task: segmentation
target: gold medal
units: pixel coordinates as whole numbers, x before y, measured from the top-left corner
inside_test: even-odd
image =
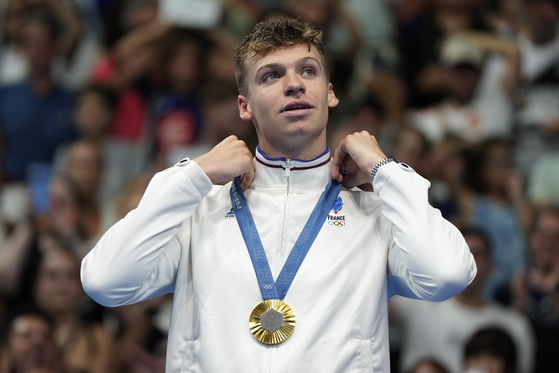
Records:
[[[254,308],[249,318],[249,327],[254,337],[259,341],[263,343],[273,345],[281,343],[288,339],[294,332],[296,322],[294,313],[290,306],[280,300],[272,299],[261,302]]]

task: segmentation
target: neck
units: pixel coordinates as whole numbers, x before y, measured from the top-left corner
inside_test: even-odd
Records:
[[[326,146],[320,151],[301,151],[303,152],[295,151],[278,151],[275,149],[271,149],[260,146],[261,151],[267,156],[273,158],[298,159],[298,160],[307,161],[313,160],[323,154],[326,148]]]
[[[305,161],[312,160],[323,154],[327,147],[326,141],[316,142],[313,144],[304,144],[304,146],[274,146],[268,142],[262,140],[259,145],[261,151],[269,157],[276,158],[297,159]]]
[[[269,157],[278,158],[282,157],[288,159],[313,160],[324,152],[327,147],[326,132],[326,127],[318,131],[305,131],[307,130],[294,131],[288,134],[283,134],[279,136],[275,134],[271,137],[257,131],[260,149]]]
[[[320,158],[321,158],[331,151],[327,146],[321,153],[311,156],[307,157],[291,156],[286,156],[282,154],[273,156],[263,149],[259,144],[257,148],[257,152],[266,159],[277,161],[281,161],[282,162],[286,160],[298,161],[307,162],[315,161]]]
[[[46,74],[30,76],[30,83],[33,91],[35,95],[39,98],[43,98],[47,96],[51,92],[53,88],[52,80],[50,76]]]

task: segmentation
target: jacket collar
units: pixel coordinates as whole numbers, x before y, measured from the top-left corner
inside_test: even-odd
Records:
[[[282,157],[269,157],[258,146],[256,150],[254,161],[256,170],[255,178],[249,189],[256,187],[277,189],[279,193],[297,194],[314,189],[324,190],[325,185],[331,180],[331,160],[330,151],[328,148],[321,154],[317,157],[311,160],[289,159]]]

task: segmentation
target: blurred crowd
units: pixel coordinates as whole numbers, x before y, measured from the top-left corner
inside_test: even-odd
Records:
[[[341,104],[330,112],[329,145],[332,150],[345,135],[365,129],[377,138],[384,152],[408,164],[430,181],[429,202],[462,231],[475,258],[479,275],[464,292],[444,302],[432,303],[395,297],[390,304],[392,372],[426,373],[559,373],[559,80],[559,0],[1,0],[0,12],[0,373],[108,373],[112,372],[163,373],[171,294],[132,306],[105,309],[83,294],[79,276],[80,261],[109,227],[137,206],[151,176],[187,156],[193,159],[233,133],[255,150],[257,142],[253,125],[239,119],[233,57],[234,47],[258,20],[285,15],[300,17],[325,30],[332,83]]]

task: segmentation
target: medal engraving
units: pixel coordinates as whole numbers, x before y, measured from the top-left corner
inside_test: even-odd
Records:
[[[276,299],[272,299],[261,302],[254,308],[249,318],[249,325],[252,335],[259,341],[263,343],[273,345],[281,343],[288,339],[294,333],[295,323],[295,316],[291,307],[284,302]]]
[[[261,317],[261,325],[266,331],[273,332],[279,329],[283,324],[283,315],[277,311],[272,309],[264,313]]]

